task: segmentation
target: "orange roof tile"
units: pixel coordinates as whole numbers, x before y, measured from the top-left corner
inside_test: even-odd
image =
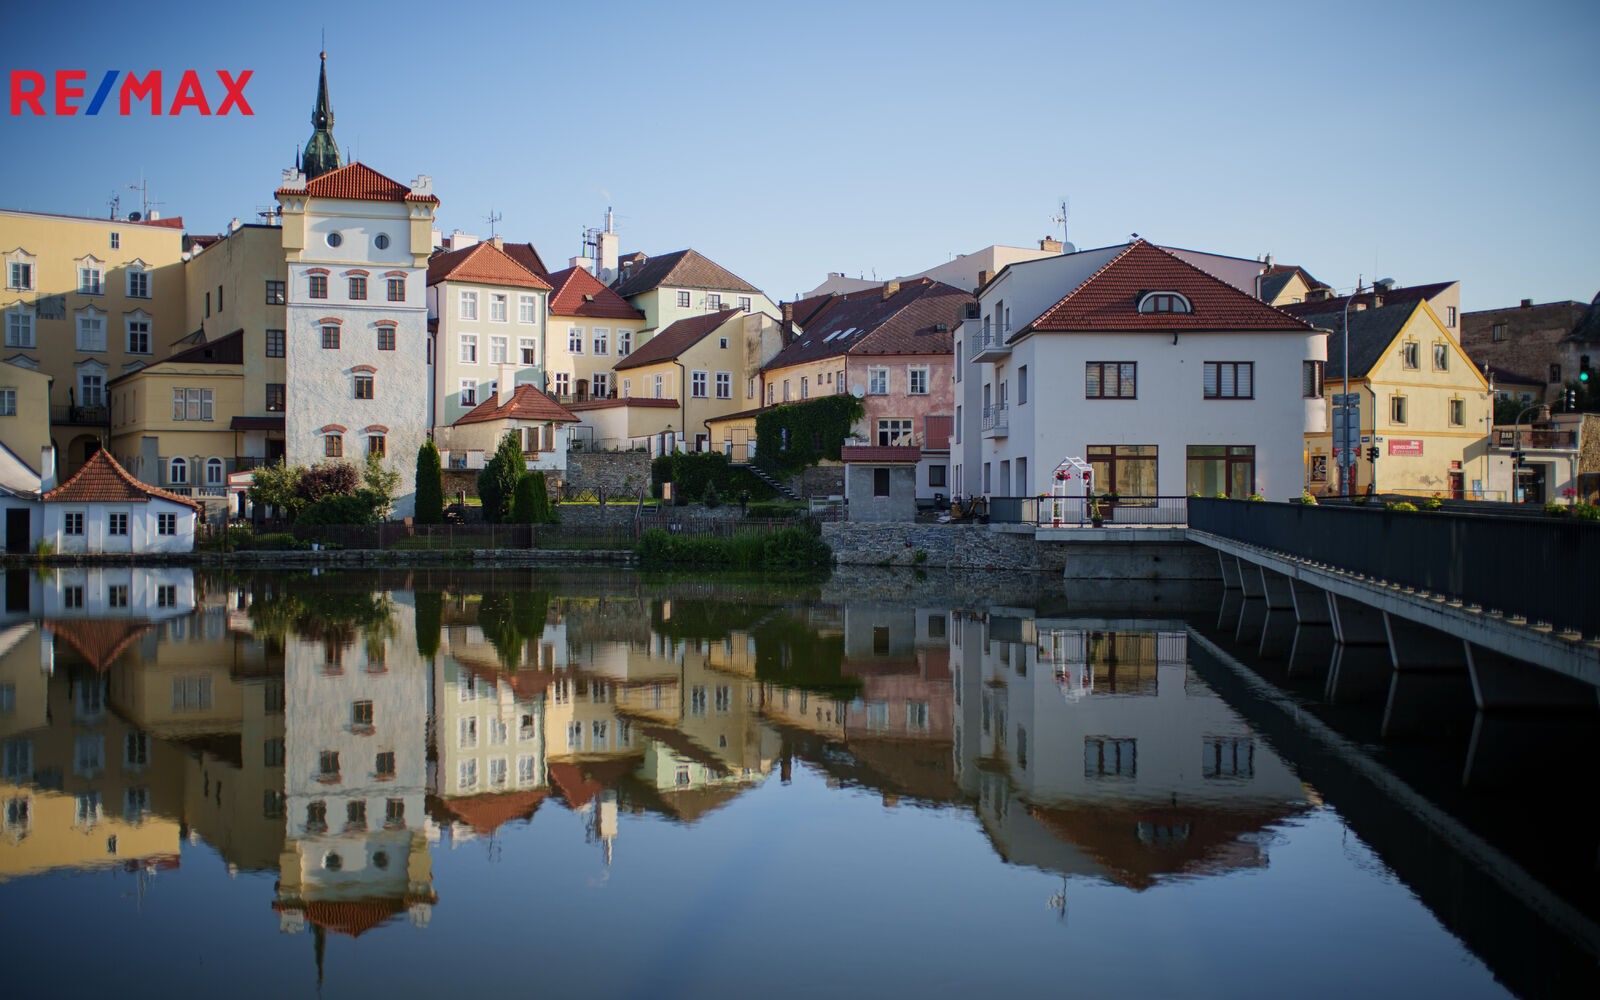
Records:
[[[548,275],[548,279],[555,290],[551,296],[548,311],[550,316],[578,316],[600,318],[643,320],[645,315],[587,271],[578,267],[571,267]]]
[[[471,282],[494,285],[506,285],[544,290],[550,289],[550,284],[518,262],[504,251],[487,242],[482,242],[460,250],[436,254],[429,261],[427,284],[433,285],[446,280]]]
[[[675,359],[713,332],[741,314],[742,310],[733,308],[679,320],[654,335],[651,339],[613,366],[614,371],[622,371]]]
[[[383,175],[359,162],[352,163],[310,180],[304,190],[280,187],[276,193],[280,195],[306,194],[314,197],[372,201],[413,201],[437,204],[439,199],[432,195],[413,195],[409,187]]]
[[[514,792],[488,793],[462,798],[444,798],[442,804],[444,809],[480,834],[488,835],[506,823],[515,820],[531,819],[549,792],[544,788]]]
[[[1197,268],[1164,249],[1141,239],[1134,241],[1030,324],[1029,331],[1309,331],[1310,325]],[[1139,313],[1138,304],[1145,292],[1175,291],[1189,300],[1193,310],[1188,313]]]
[[[52,634],[65,642],[96,670],[105,671],[135,641],[152,627],[149,623],[130,619],[46,619],[45,626]]]
[[[495,393],[456,421],[455,425],[502,420],[523,420],[574,423],[580,419],[566,408],[532,385],[517,385],[510,401],[504,405],[499,405],[499,393]]]
[[[43,495],[43,502],[95,503],[148,502],[153,497],[184,505],[200,512],[203,508],[199,502],[146,484],[136,479],[114,460],[108,451],[101,449],[64,483]]]

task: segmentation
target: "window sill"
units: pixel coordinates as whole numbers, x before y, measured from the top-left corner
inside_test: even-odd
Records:
[[[370,724],[354,724],[349,728],[352,734],[360,736],[369,736],[375,734],[375,727]]]
[[[379,782],[391,782],[396,780],[396,775],[392,773],[379,773],[372,776],[373,780]]]
[[[318,783],[326,785],[341,784],[342,780],[341,776],[337,774],[318,774],[315,779]]]

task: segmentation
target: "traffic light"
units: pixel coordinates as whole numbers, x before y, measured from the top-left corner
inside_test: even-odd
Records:
[[[1589,355],[1583,355],[1580,359],[1580,369],[1578,377],[1579,382],[1586,385],[1591,381],[1592,375],[1591,364]]]
[[[1367,450],[1367,457],[1370,461],[1375,462],[1378,460],[1380,452],[1378,446],[1372,445]]]
[[[1515,467],[1521,467],[1523,462],[1523,457],[1524,453],[1520,450],[1513,450],[1511,453],[1511,458]]]
[[[1577,393],[1575,388],[1569,387],[1564,390],[1563,396],[1564,410],[1567,412],[1575,411],[1577,407]]]

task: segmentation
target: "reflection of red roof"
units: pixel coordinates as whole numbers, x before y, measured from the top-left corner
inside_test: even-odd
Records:
[[[154,497],[200,510],[203,506],[197,501],[142,483],[120,466],[106,449],[99,450],[66,482],[44,494],[43,502],[84,503],[106,503],[147,502]]]
[[[324,929],[356,937],[380,925],[406,910],[407,902],[404,898],[383,897],[346,901],[312,901],[305,903],[303,907],[274,902],[273,909],[279,912],[302,909],[308,920]]]
[[[575,809],[583,807],[634,769],[637,765],[637,760],[631,756],[597,761],[581,761],[550,763],[547,768],[550,780],[570,807]]]
[[[487,793],[464,798],[447,798],[441,800],[444,809],[482,835],[491,833],[506,823],[514,820],[531,819],[540,804],[549,795],[545,789],[500,793]]]
[[[45,627],[54,635],[63,640],[96,670],[105,670],[136,640],[151,627],[150,623],[125,619],[61,619],[44,621]]]

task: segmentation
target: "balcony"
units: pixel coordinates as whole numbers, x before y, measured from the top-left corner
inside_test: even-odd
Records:
[[[1011,349],[1007,341],[1011,332],[1008,325],[997,321],[992,322],[976,319],[967,319],[964,324],[963,337],[969,347],[969,359],[975,363],[991,363],[1009,355]]]
[[[104,427],[109,427],[109,409],[102,405],[78,405],[62,406],[51,406],[51,424],[56,425],[66,425]]]
[[[985,407],[982,414],[981,428],[984,438],[1006,437],[1009,432],[1009,413],[1007,404]]]

